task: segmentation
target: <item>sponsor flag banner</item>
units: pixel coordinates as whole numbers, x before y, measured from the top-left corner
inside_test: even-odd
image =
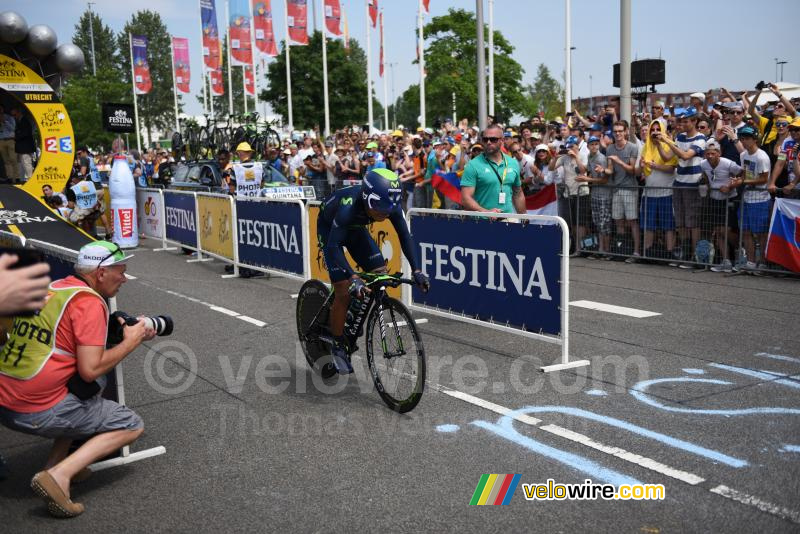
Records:
[[[535,215],[541,215],[558,216],[558,204],[555,184],[549,184],[537,192],[526,197],[526,209],[528,214]]]
[[[425,14],[429,14],[430,10],[429,6],[430,0],[422,0],[423,8],[423,10]]]
[[[218,68],[209,72],[211,80],[211,88],[212,96],[220,96],[224,95],[225,90],[223,80],[222,68]]]
[[[134,106],[129,104],[103,103],[102,108],[103,125],[105,130],[113,132],[126,133],[131,133],[135,131],[134,120]]]
[[[341,11],[340,0],[324,0],[325,22],[328,32],[332,35],[338,36],[342,35],[340,23],[341,23]]]
[[[199,246],[200,250],[234,261],[234,245],[232,235],[232,227],[233,223],[231,201],[229,196],[208,196],[198,193],[197,198],[198,219],[200,224],[199,237]]]
[[[461,180],[457,173],[453,172],[446,172],[440,169],[433,174],[431,183],[434,188],[446,197],[456,203],[461,204],[460,182]]]
[[[778,264],[795,273],[800,273],[800,200],[793,200],[781,198],[776,198],[771,220],[765,255],[768,260]]]
[[[370,234],[378,246],[385,260],[388,272],[402,272],[402,263],[401,259],[402,253],[399,239],[391,223],[386,220],[379,222],[374,222],[367,227]],[[310,276],[328,283],[330,280],[321,249],[312,245],[310,261]],[[309,205],[308,212],[309,236],[317,236],[317,219],[320,209],[320,205]],[[386,293],[395,298],[401,298],[401,288],[389,288]],[[345,248],[345,255],[350,265],[356,265],[356,263]]]
[[[229,0],[230,19],[229,20],[230,44],[231,65],[237,66],[252,65],[252,53],[250,31],[249,5],[247,0]]]
[[[380,19],[380,32],[379,36],[380,40],[379,57],[379,76],[383,77],[384,73],[384,41],[383,16],[383,12],[381,12],[379,17]]]
[[[300,204],[275,201],[265,205],[265,201],[236,198],[238,250],[238,258],[240,263],[247,265],[286,272],[300,276],[304,276],[303,234],[301,209],[305,209]]]
[[[188,39],[184,38],[172,37],[173,57],[174,62],[173,65],[176,87],[181,93],[188,94],[190,91],[190,71],[189,48]]]
[[[287,0],[288,35],[289,34],[288,44],[308,45],[307,22],[307,4],[306,0]]]
[[[163,233],[163,221],[164,208],[161,196],[158,192],[137,189],[137,204],[138,226],[141,232],[147,237],[157,239],[162,239]]]
[[[255,83],[254,76],[252,68],[247,64],[244,68],[245,84],[245,89],[248,95],[255,96]]]
[[[252,0],[253,26],[255,34],[255,42],[257,50],[272,57],[278,56],[278,50],[274,35],[272,14],[271,7],[271,0]]]
[[[144,95],[150,92],[152,85],[147,57],[147,38],[143,36],[132,35],[132,50],[134,67],[135,89],[136,95]]]
[[[562,235],[560,225],[518,224],[506,223],[482,216],[468,216],[447,218],[412,212],[411,231],[415,239],[421,270],[429,276],[436,289],[426,294],[414,288],[413,301],[418,305],[447,310],[479,320],[537,333],[556,335],[561,333],[561,280],[567,273],[561,273]],[[502,232],[498,231],[498,225],[503,225]]]
[[[378,11],[378,0],[368,0],[368,9],[369,15],[373,28],[375,28],[377,23]]]
[[[165,219],[166,239],[193,248],[197,248],[196,223],[196,214],[194,194],[164,191]]]
[[[202,39],[203,56],[205,65],[210,69],[217,69],[221,67],[221,43],[218,30],[215,4],[215,0],[200,0],[201,13]]]
[[[509,505],[521,478],[521,474],[483,474],[480,479],[471,499],[468,505]]]

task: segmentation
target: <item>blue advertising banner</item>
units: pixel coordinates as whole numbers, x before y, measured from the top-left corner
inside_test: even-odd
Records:
[[[411,218],[411,229],[416,245],[421,268],[430,278],[431,288],[427,295],[414,288],[413,303],[447,310],[478,319],[538,333],[559,335],[561,330],[560,293],[562,239],[560,225],[521,224],[507,223],[476,217],[447,217],[415,214]]]
[[[266,202],[237,198],[236,203],[237,216],[238,258],[241,264],[283,271],[303,276],[304,272],[302,237],[303,228],[301,211],[303,207],[298,203]]]
[[[196,215],[195,195],[189,194],[164,191],[166,236],[167,240],[177,242],[192,247],[197,247]]]

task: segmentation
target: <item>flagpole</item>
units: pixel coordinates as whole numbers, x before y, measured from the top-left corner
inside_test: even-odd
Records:
[[[231,49],[230,32],[229,0],[226,0],[226,15],[225,19],[226,23],[227,56],[228,83],[229,101],[229,115],[232,116],[234,112],[233,102],[232,81]]]
[[[285,46],[286,62],[287,96],[287,115],[289,132],[290,136],[293,129],[293,118],[292,103],[291,82],[290,53],[290,39],[288,21],[288,0],[286,2],[285,20],[286,34]]]
[[[170,46],[172,65],[171,65],[173,84],[174,102],[175,124],[175,131],[178,132],[180,131],[179,125],[178,112],[178,99],[176,78],[175,71],[175,61],[174,48],[172,39],[171,35]]]
[[[141,153],[141,144],[138,112],[137,93],[136,95],[135,75],[132,42],[132,34],[129,32],[129,47],[131,66],[132,85],[133,91],[134,109],[136,130],[137,150]]]
[[[322,39],[323,76],[324,104],[324,136],[327,138],[330,134],[330,123],[329,100],[327,54],[326,33],[327,29],[325,18],[325,13],[323,4],[324,0],[319,0],[320,4],[320,9],[323,18],[321,31]]]
[[[383,11],[381,11],[380,20],[381,49],[383,52],[382,64],[381,65],[383,72],[382,76],[383,80],[384,111],[384,129],[389,130],[388,108],[389,104],[388,99],[388,91],[386,69],[385,70],[386,57],[385,38],[383,24]]]
[[[214,102],[213,100],[214,96],[212,86],[211,72],[209,69],[206,73],[206,77],[203,82],[204,84],[208,83],[208,88],[207,90],[209,98],[209,102],[208,113],[213,120],[214,115]],[[208,126],[208,124],[205,125]]]
[[[365,4],[366,8],[366,41],[367,63],[366,67],[367,71],[367,87],[368,97],[367,101],[368,117],[367,134],[370,135],[373,125],[373,114],[372,91],[372,81],[370,64],[371,60],[370,26],[369,0],[366,0]]]
[[[244,102],[244,113],[246,114],[248,111],[247,97],[246,78],[246,66],[241,66],[242,72],[242,82]]]
[[[494,61],[493,19],[493,12],[494,0],[488,0],[488,11],[489,31],[488,35],[489,61],[488,89],[489,95],[488,107],[489,109],[488,113],[494,118],[495,112]]]
[[[250,20],[251,59],[251,64],[254,80],[254,111],[258,112],[258,79],[257,58],[258,50],[256,46],[255,31],[253,7],[252,0],[248,0]]]
[[[202,5],[199,0],[198,1],[198,5],[200,9],[201,31],[201,37],[200,41],[201,47],[201,82],[203,101],[203,107],[204,113],[208,113],[208,104],[206,87],[205,74],[205,56],[203,53],[203,38],[202,15]]]
[[[420,88],[420,125],[423,129],[426,124],[425,93],[425,69],[424,48],[423,25],[423,0],[419,0],[418,25],[418,40],[419,62]]]

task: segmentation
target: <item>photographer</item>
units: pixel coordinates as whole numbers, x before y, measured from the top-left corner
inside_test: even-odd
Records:
[[[74,479],[87,477],[87,466],[136,440],[144,430],[141,417],[128,408],[98,395],[100,387],[95,381],[106,374],[143,342],[153,338],[156,332],[141,321],[132,326],[124,326],[122,342],[110,349],[106,349],[109,315],[104,299],[115,296],[125,281],[126,262],[129,258],[117,245],[104,241],[96,241],[81,247],[75,267],[77,274],[51,283],[46,303],[39,314],[31,317],[16,315],[8,340],[0,354],[0,423],[14,430],[55,440],[45,467],[33,477],[30,487],[47,502],[49,512],[55,517],[73,517],[83,513],[84,506],[70,500],[70,484]],[[73,440],[89,438],[70,455],[68,450]]]

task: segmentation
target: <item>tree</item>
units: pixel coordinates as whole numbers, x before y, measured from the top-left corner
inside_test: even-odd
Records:
[[[118,74],[109,65],[98,65],[96,77],[91,74],[72,78],[64,85],[62,100],[69,114],[74,130],[77,145],[86,145],[96,149],[102,147],[109,148],[116,134],[104,130],[102,122],[101,109],[101,104],[105,102],[120,103],[132,103],[132,97],[130,85],[119,80]]]
[[[531,108],[528,114],[530,116],[543,112],[547,118],[552,118],[563,113],[565,109],[564,94],[564,90],[557,80],[553,78],[547,66],[541,63],[538,67],[536,77],[533,84],[528,87]]]
[[[129,34],[146,36],[148,41],[147,55],[153,89],[146,95],[137,96],[140,122],[147,133],[147,140],[152,144],[154,130],[166,131],[174,127],[175,121],[172,70],[170,46],[171,37],[159,14],[149,10],[142,10],[135,13],[117,37],[118,47],[121,53],[124,70],[120,75],[131,87],[131,74]],[[179,99],[179,112],[182,107]]]
[[[397,124],[402,124],[407,128],[414,129],[420,124],[418,119],[420,110],[419,93],[419,84],[413,84],[406,89],[398,98],[394,106]]]
[[[427,122],[452,116],[453,92],[456,97],[456,105],[459,117],[477,119],[477,56],[476,21],[474,13],[465,10],[451,8],[445,16],[435,17],[423,28],[429,43],[424,53],[427,73],[425,94]],[[521,82],[524,69],[510,56],[514,49],[499,31],[494,31],[495,100],[495,116],[506,121],[514,114],[526,110],[526,98],[521,89]],[[484,26],[485,42],[488,42],[488,28]],[[488,47],[484,52],[488,62]]]
[[[337,39],[328,39],[327,44],[328,78],[331,129],[353,124],[366,124],[367,104],[363,96],[367,89],[366,78],[366,59],[364,51],[355,40],[351,39],[349,53],[345,53],[342,41]],[[324,106],[321,33],[317,31],[310,37],[308,46],[292,46],[290,53],[293,117],[294,126],[303,129],[324,126]],[[275,112],[281,114],[288,122],[288,111],[286,89],[286,72],[285,53],[281,53],[269,64],[267,75],[268,88],[261,92],[260,99],[269,103]],[[373,90],[373,119],[379,119],[384,111],[381,104],[375,99]],[[285,41],[281,46],[282,51]]]
[[[75,27],[75,31],[71,41],[82,49],[86,61],[86,65],[83,70],[75,75],[76,77],[92,75],[91,36],[89,22],[91,16],[94,40],[95,60],[98,73],[102,70],[106,73],[111,72],[118,76],[121,70],[120,65],[120,55],[116,38],[112,29],[104,24],[100,16],[96,13],[87,10],[81,16]]]

